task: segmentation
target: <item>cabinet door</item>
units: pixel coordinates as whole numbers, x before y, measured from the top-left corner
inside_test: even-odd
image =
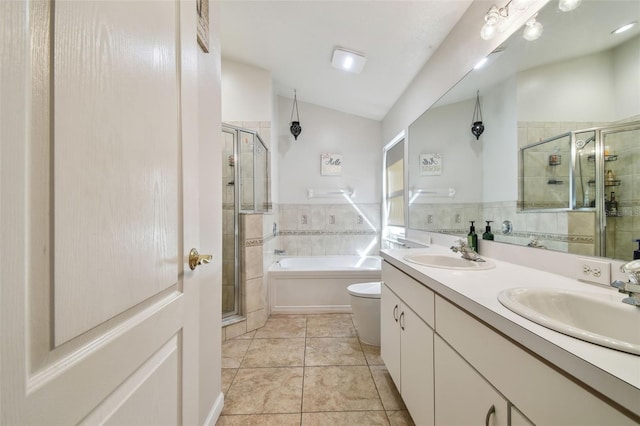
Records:
[[[434,340],[435,372],[435,423],[440,426],[475,425],[484,424],[488,426],[508,426],[508,408],[506,400],[481,376],[442,339],[437,334]]]
[[[434,397],[433,330],[405,305],[402,305],[399,321],[401,332],[401,395],[413,419],[417,425],[434,425]]]
[[[518,409],[511,405],[510,410],[511,417],[510,422],[510,426],[534,426]]]
[[[401,390],[400,369],[400,334],[399,319],[401,304],[399,299],[384,283],[381,288],[381,356],[397,388]]]

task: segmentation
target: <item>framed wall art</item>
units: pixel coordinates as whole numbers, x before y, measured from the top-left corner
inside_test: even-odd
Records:
[[[421,176],[438,175],[442,174],[442,153],[428,153],[426,154],[420,154],[419,159],[419,168]]]
[[[321,154],[321,175],[326,176],[337,176],[341,175],[342,163],[342,154]]]

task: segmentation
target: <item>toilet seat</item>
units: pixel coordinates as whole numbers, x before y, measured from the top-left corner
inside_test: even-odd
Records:
[[[381,295],[381,282],[369,282],[365,283],[350,284],[347,288],[348,291],[352,296],[359,297],[375,299],[380,299]]]

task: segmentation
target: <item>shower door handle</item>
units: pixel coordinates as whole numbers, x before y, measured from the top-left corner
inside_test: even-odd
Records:
[[[204,254],[199,254],[195,248],[192,248],[189,253],[189,257],[188,262],[191,270],[195,270],[198,265],[207,264],[211,262],[213,257],[212,255]]]

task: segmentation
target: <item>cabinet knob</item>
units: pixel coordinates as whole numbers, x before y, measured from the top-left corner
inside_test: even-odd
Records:
[[[486,415],[485,420],[485,425],[488,426],[489,426],[490,422],[490,419],[493,414],[495,414],[495,407],[493,404],[489,409]]]

